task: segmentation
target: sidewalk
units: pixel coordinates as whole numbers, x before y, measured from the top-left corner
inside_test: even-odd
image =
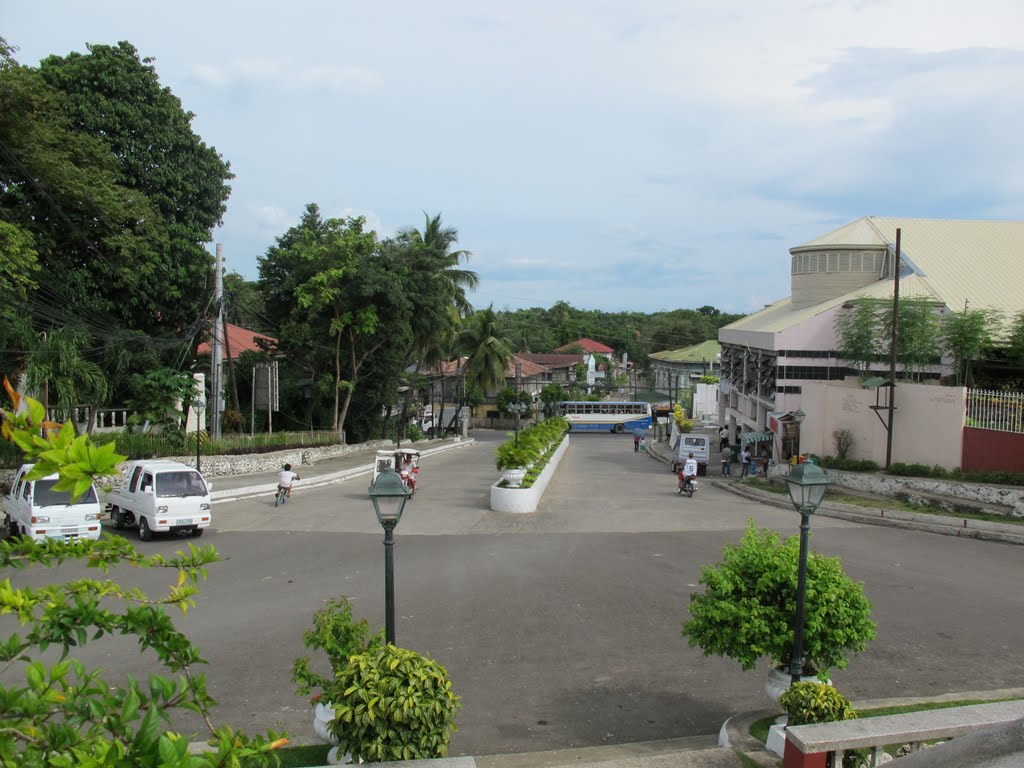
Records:
[[[866,524],[889,526],[939,534],[1024,545],[1024,526],[936,514],[869,507],[826,501],[816,510],[815,514]],[[792,510],[792,504],[787,496],[758,489],[743,482],[736,473],[730,477],[715,476],[716,469],[710,464],[706,481],[712,485],[762,503]],[[647,449],[653,457],[667,465],[672,462],[672,453],[664,443],[654,443]]]
[[[748,733],[750,726],[761,719],[780,714],[779,708],[767,708],[738,714],[726,720],[718,734],[664,740],[542,752],[456,757],[393,763],[411,768],[556,768],[564,765],[579,768],[748,768],[752,765],[775,768],[781,761]],[[896,518],[894,512],[827,503],[817,513],[877,524],[893,525],[959,535],[960,519],[922,514],[923,521]],[[342,457],[296,468],[302,477],[297,488],[316,487],[364,474],[369,478],[376,450],[370,449]],[[214,500],[238,499],[273,494],[277,486],[277,471],[212,478]],[[746,486],[736,478],[708,477],[712,484],[761,502],[787,508],[792,507],[787,497]],[[926,699],[932,701],[947,699],[990,699],[1024,695],[1024,688],[1003,691],[954,693]],[[472,438],[458,442],[446,441],[419,449],[426,456],[474,444]],[[893,699],[882,701],[855,701],[857,709],[919,702],[925,699]],[[989,538],[1024,544],[1023,531],[991,531]],[[656,443],[649,447],[652,457],[667,464],[672,460],[664,445]],[[202,744],[192,744],[192,750],[202,749]]]
[[[295,486],[296,490],[326,485],[363,474],[369,475],[372,471],[377,449],[368,449],[309,465],[293,466],[293,470],[298,472],[301,478]],[[234,500],[264,495],[272,495],[277,491],[278,471],[212,477],[209,482],[212,489],[210,496],[214,500]],[[475,440],[470,438],[456,442],[451,439],[434,442],[428,447],[417,447],[423,457],[475,444]]]

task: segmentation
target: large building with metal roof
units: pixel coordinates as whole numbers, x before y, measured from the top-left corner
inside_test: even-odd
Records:
[[[943,220],[866,216],[790,250],[791,295],[719,330],[721,346],[720,422],[735,432],[763,435],[771,419],[798,411],[803,381],[843,380],[858,373],[838,355],[835,327],[836,315],[848,302],[865,297],[891,301],[893,296],[896,234],[900,229],[899,297],[933,299],[942,313],[963,311],[965,307],[996,310],[1008,318],[1024,310],[1024,222]],[[939,365],[932,375],[937,377],[944,372]]]

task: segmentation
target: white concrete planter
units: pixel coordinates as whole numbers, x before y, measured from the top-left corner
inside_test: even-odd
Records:
[[[791,686],[791,676],[787,667],[775,667],[770,670],[767,676],[765,687],[766,692],[773,701],[778,703],[781,696]],[[800,682],[821,682],[817,676],[809,676],[805,675],[800,678]],[[831,684],[831,680],[827,679],[825,684]]]
[[[509,487],[517,488],[521,485],[522,481],[526,474],[527,469],[521,468],[510,468],[502,470],[502,481],[506,483]]]
[[[500,481],[491,486],[490,499],[490,507],[492,511],[518,513],[531,513],[535,511],[569,444],[568,435],[566,435],[534,483],[530,488],[522,488],[500,487]]]
[[[314,731],[319,739],[327,744],[338,745],[338,740],[328,731],[328,724],[334,719],[334,711],[330,701],[325,704],[317,703],[314,709]]]

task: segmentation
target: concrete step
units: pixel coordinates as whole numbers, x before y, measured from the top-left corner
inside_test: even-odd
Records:
[[[476,768],[558,768],[562,766],[572,766],[576,768],[681,768],[742,768],[743,762],[733,749],[717,746],[718,735],[711,735],[647,742],[564,750],[504,755],[476,756],[474,760]]]

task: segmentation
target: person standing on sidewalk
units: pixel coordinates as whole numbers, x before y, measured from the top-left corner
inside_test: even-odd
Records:
[[[721,453],[722,475],[724,477],[731,477],[732,450],[727,443],[722,448]]]
[[[741,475],[741,479],[746,478],[747,477],[751,467],[751,454],[749,445],[745,445],[742,450],[741,457],[742,468]]]

